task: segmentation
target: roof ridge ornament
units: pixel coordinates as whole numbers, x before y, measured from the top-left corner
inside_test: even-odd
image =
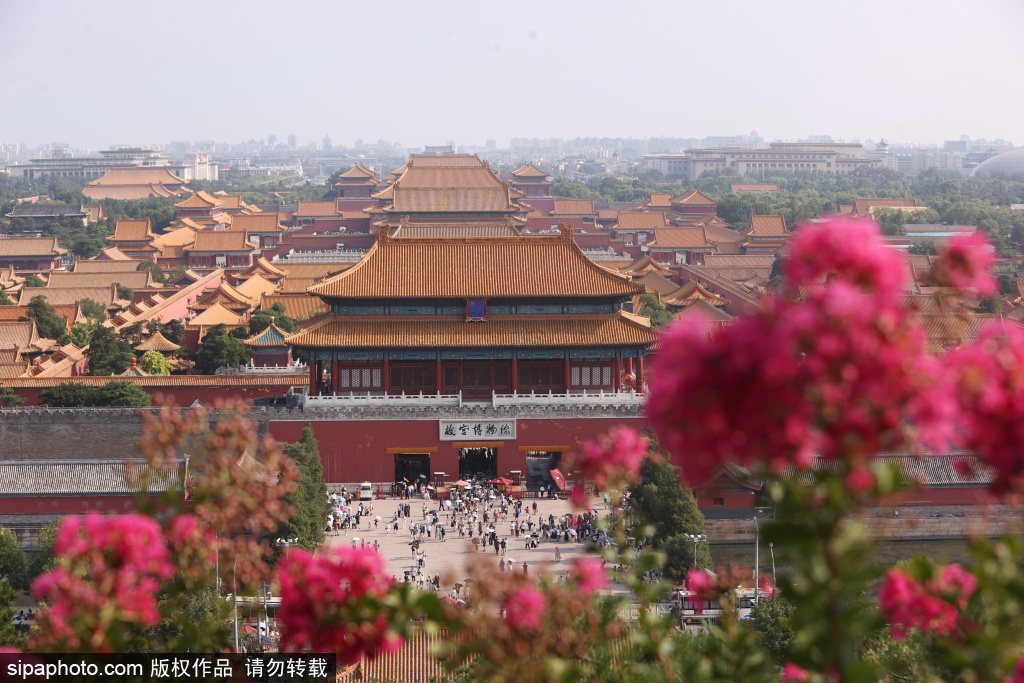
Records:
[[[563,223],[559,223],[558,228],[561,234],[561,239],[564,241],[572,242],[574,238],[573,233],[572,227],[567,225]]]
[[[385,244],[391,242],[391,236],[390,234],[391,228],[390,224],[384,224],[379,228],[377,232],[376,239],[377,244]]]

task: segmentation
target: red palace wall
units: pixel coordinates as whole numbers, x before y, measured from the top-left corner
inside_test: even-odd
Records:
[[[379,420],[375,421],[311,421],[314,433],[319,443],[325,481],[332,483],[367,481],[376,482],[394,481],[394,454],[387,449],[404,449],[408,452],[425,452],[430,454],[430,478],[436,472],[445,472],[450,481],[457,480],[459,472],[459,449],[465,444],[484,443],[468,441],[452,442],[439,440],[439,422],[435,420]],[[517,419],[517,439],[502,441],[497,447],[497,466],[499,477],[515,469],[526,473],[526,450],[549,451],[577,451],[587,440],[594,440],[614,426],[624,424],[640,429],[646,424],[644,418],[592,418],[588,419]],[[300,439],[304,421],[270,421],[270,434],[279,441],[294,442]]]
[[[218,400],[234,399],[248,401],[258,398],[283,395],[287,388],[279,385],[265,386],[234,387],[227,385],[212,387],[166,386],[142,386],[144,390],[152,396],[162,395],[165,401],[170,400],[175,407],[188,407],[198,400],[205,406],[212,406]],[[26,400],[25,407],[39,405],[38,395],[42,389],[15,388],[14,393]]]
[[[108,495],[26,496],[12,496],[0,497],[0,515],[49,515],[82,514],[91,511],[110,513],[130,513],[135,511],[135,495]]]

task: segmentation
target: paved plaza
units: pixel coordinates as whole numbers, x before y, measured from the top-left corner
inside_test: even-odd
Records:
[[[573,558],[584,556],[587,543],[571,541],[567,543],[538,539],[536,549],[527,549],[527,537],[516,537],[510,533],[510,523],[515,517],[510,513],[493,524],[499,541],[506,538],[508,546],[504,556],[495,553],[493,547],[472,544],[469,538],[459,538],[458,523],[447,525],[446,541],[440,541],[434,533],[430,538],[421,537],[420,550],[426,552],[424,576],[440,575],[442,591],[447,592],[453,583],[466,579],[467,559],[474,554],[489,561],[496,570],[501,560],[513,560],[510,570],[522,573],[525,562],[532,577],[545,570],[558,577],[566,573],[571,567]],[[425,501],[421,498],[403,500],[391,499],[363,501],[364,507],[372,503],[372,515],[361,517],[360,528],[329,533],[321,549],[351,543],[356,539],[369,545],[376,541],[389,573],[398,581],[403,580],[404,572],[417,569],[412,547],[413,538],[407,524],[403,527],[403,521],[419,524],[424,522],[423,505],[427,504],[427,516],[436,511],[444,524],[447,511],[438,509],[438,500]],[[535,522],[552,514],[556,518],[573,511],[568,501],[542,498],[524,500],[519,520],[524,521],[529,516]],[[385,522],[390,521],[401,504],[411,505],[411,517],[407,520],[399,519],[399,531],[385,532]],[[602,500],[593,497],[589,506],[603,515],[607,513],[607,507]],[[381,516],[381,523],[374,528],[373,517]],[[531,511],[533,502],[538,503],[537,515]],[[561,551],[561,561],[556,561],[556,547]],[[496,502],[491,512],[500,511]]]

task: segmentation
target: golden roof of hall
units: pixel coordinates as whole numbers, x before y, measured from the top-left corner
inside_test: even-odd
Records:
[[[243,280],[251,277],[256,274],[260,274],[264,279],[271,280],[278,280],[287,276],[287,272],[279,268],[262,256],[259,256],[252,265],[240,272],[233,273],[232,276],[235,280]]]
[[[920,207],[915,198],[856,198],[853,213],[859,216],[869,216],[875,207],[882,207],[902,209],[912,209],[917,210],[926,207]]]
[[[191,229],[197,231],[207,229],[207,226],[199,223],[189,217],[183,217],[175,220],[164,229],[164,234],[181,229]]]
[[[699,227],[666,227],[657,230],[654,240],[647,242],[648,248],[676,248],[681,249],[708,248],[712,246],[708,243],[707,236],[704,229]]]
[[[395,230],[393,237],[402,239],[411,238],[419,238],[440,239],[484,237],[488,238],[501,237],[514,237],[522,234],[511,221],[504,223],[474,223],[441,225],[443,224],[419,224],[403,222]]]
[[[49,304],[55,307],[62,306],[74,305],[87,298],[91,299],[109,309],[119,309],[128,306],[132,302],[118,298],[115,283],[107,286],[99,286],[60,288],[40,287],[35,288],[23,287],[19,295],[18,305],[28,305],[33,297],[40,295],[45,296]]]
[[[745,232],[748,237],[775,238],[779,238],[783,239],[788,238],[791,234],[786,227],[784,216],[782,213],[775,215],[751,215],[749,226]]]
[[[662,301],[665,305],[677,307],[682,307],[689,306],[697,300],[702,300],[714,307],[724,306],[730,303],[729,300],[706,289],[701,283],[692,280],[685,283],[673,292],[665,296]]]
[[[280,225],[278,214],[275,212],[264,212],[266,213],[244,214],[238,214],[233,217],[232,226],[232,230],[244,230],[248,232],[281,232],[287,229]]]
[[[186,323],[186,328],[194,329],[199,328],[209,328],[220,324],[224,324],[229,327],[239,327],[244,326],[248,323],[244,318],[218,303],[205,310],[197,316]]]
[[[106,237],[106,240],[111,242],[126,241],[150,241],[156,236],[152,231],[149,217],[142,219],[120,219],[116,222],[114,235]]]
[[[709,197],[697,189],[694,188],[686,191],[676,196],[671,198],[670,202],[674,205],[695,205],[704,206],[717,205],[717,201]]]
[[[257,303],[263,295],[274,293],[279,288],[276,284],[265,279],[259,273],[255,273],[235,287],[236,291]]]
[[[50,276],[45,289],[62,289],[108,287],[116,283],[134,290],[161,286],[153,282],[152,273],[148,270],[133,270],[127,272],[123,271],[105,272],[81,272],[53,271]]]
[[[192,252],[205,252],[238,251],[250,252],[256,249],[257,245],[247,242],[247,232],[236,230],[226,230],[222,231],[203,231],[196,233],[195,242],[190,246],[185,246],[185,251]]]
[[[646,318],[620,312],[612,314],[582,314],[569,317],[537,315],[488,316],[486,323],[467,322],[464,316],[383,316],[371,317],[329,316],[322,322],[288,336],[285,340],[289,344],[305,348],[436,348],[533,347],[647,345],[654,343],[656,334]]]
[[[25,237],[0,239],[0,257],[49,256],[55,256],[66,254],[67,250],[59,247],[57,236],[51,237]]]
[[[128,272],[136,269],[140,261],[129,256],[115,246],[103,248],[94,259],[84,260],[77,260],[74,268],[74,272]]]
[[[474,155],[456,155],[430,156],[412,155],[405,171],[392,185],[371,196],[385,203],[382,211],[394,213],[435,212],[499,212],[524,213],[530,209],[514,201],[526,195],[504,181],[484,162]]]
[[[103,176],[88,183],[86,187],[127,186],[145,186],[166,184],[175,185],[184,185],[187,181],[172,174],[167,167],[163,166],[155,167],[134,167],[112,168]]]
[[[359,262],[345,272],[309,288],[310,294],[326,298],[410,298],[421,297],[442,298],[593,297],[627,297],[644,290],[628,277],[599,266],[586,257],[575,242],[570,229],[564,227],[559,236],[430,239],[390,237],[386,228],[381,228],[374,245]]]
[[[649,271],[635,281],[643,285],[647,293],[665,296],[678,290],[680,286],[656,271]]]
[[[553,216],[563,215],[590,216],[597,216],[597,211],[595,210],[593,200],[585,199],[555,199],[553,203],[553,208],[549,214]]]
[[[671,274],[672,272],[668,266],[661,264],[651,258],[650,254],[646,254],[630,264],[619,268],[619,271],[630,276],[636,276],[640,273],[655,272],[665,274]]]
[[[339,175],[339,181],[335,183],[335,187],[374,186],[378,184],[378,174],[359,163],[358,164]]]
[[[334,217],[340,214],[336,201],[299,201],[294,216],[301,217]]]
[[[175,208],[196,209],[222,208],[224,203],[222,198],[215,197],[204,191],[198,191],[183,201],[175,204]]]
[[[320,314],[329,312],[330,308],[322,299],[303,293],[298,294],[294,293],[289,294],[279,293],[263,295],[259,308],[263,310],[273,307],[276,303],[280,303],[284,306],[286,315],[296,320],[304,320]]]
[[[618,230],[658,230],[667,226],[664,213],[657,211],[650,212],[632,211],[622,211],[618,213],[616,228]]]

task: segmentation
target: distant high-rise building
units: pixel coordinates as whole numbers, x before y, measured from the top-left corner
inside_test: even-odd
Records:
[[[267,145],[269,149],[273,149],[277,143],[277,135],[272,134],[267,137]]]
[[[322,146],[324,150],[329,150],[333,149],[333,145],[331,139],[329,135],[324,135],[323,142]]]
[[[297,145],[297,137],[294,133],[289,135],[288,140],[288,144],[291,149],[296,149]]]

